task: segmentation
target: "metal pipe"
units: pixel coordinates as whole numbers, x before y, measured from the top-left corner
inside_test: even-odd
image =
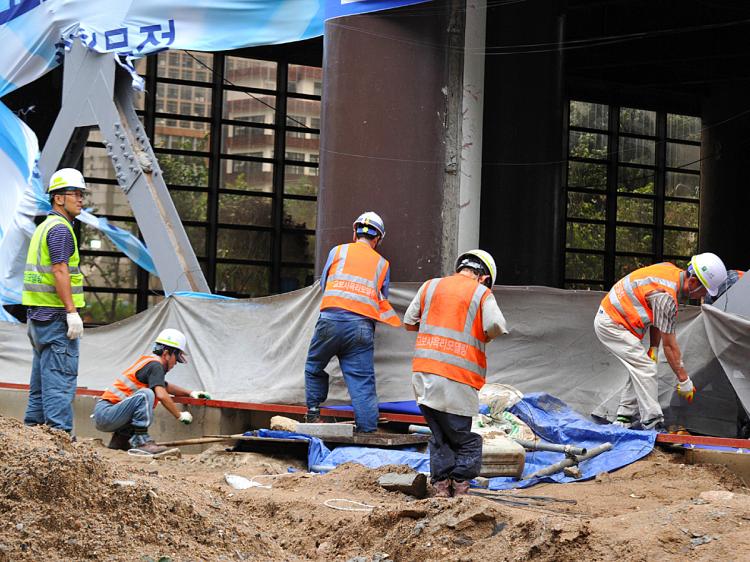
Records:
[[[576,465],[581,462],[587,460],[612,449],[612,443],[607,442],[589,450],[586,454],[567,458],[559,462],[539,470],[523,478],[525,480],[546,476],[557,473],[567,467]]]
[[[432,432],[429,427],[417,425],[409,425],[408,428],[408,432],[411,433],[415,433],[428,435],[432,435]]]
[[[515,438],[515,441],[526,449],[533,451],[543,451],[565,453],[563,454],[570,455],[581,456],[587,454],[587,449],[570,445],[564,445],[548,443],[543,443],[539,441],[535,440],[534,441]]]

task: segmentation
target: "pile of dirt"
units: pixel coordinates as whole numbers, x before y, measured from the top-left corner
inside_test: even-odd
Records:
[[[750,496],[743,482],[723,467],[683,465],[678,455],[654,451],[649,457],[610,474],[603,473],[592,481],[563,485],[540,485],[528,490],[474,494],[467,497],[417,499],[379,487],[378,477],[388,472],[410,473],[404,465],[371,469],[355,464],[345,464],[325,475],[312,475],[283,459],[283,445],[274,456],[226,451],[220,447],[195,455],[155,460],[130,456],[90,441],[71,443],[66,435],[42,428],[27,428],[18,422],[0,417],[0,560],[65,560],[96,559],[119,560],[313,560],[346,562],[516,560],[588,559],[593,560],[729,560],[750,549]],[[237,491],[227,483],[226,474],[240,475],[262,485]]]
[[[257,531],[245,525],[238,526],[230,519],[216,513],[209,519],[188,499],[144,482],[135,482],[128,473],[114,468],[86,444],[71,443],[67,434],[41,427],[29,428],[12,419],[0,417],[0,559],[17,560],[22,559],[45,560],[94,558],[125,559],[184,555],[189,552],[191,558],[211,559],[231,545],[250,556],[283,557],[281,550],[271,542],[267,543],[255,536]]]

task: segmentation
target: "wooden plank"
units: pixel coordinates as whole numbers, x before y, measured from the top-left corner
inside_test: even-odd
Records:
[[[194,399],[189,397],[173,397],[173,401],[177,403],[208,407],[265,412],[271,412],[304,415],[308,409],[304,406],[277,404],[266,404],[219,400]],[[417,424],[425,424],[424,416],[419,415],[380,412],[379,416],[387,421]],[[347,418],[353,419],[353,412],[346,410],[336,410],[328,408],[321,408],[321,415],[328,417]],[[0,382],[0,389],[7,389],[28,391],[29,384]],[[77,387],[76,395],[100,396],[104,391],[84,387]]]
[[[666,434],[657,434],[656,439],[656,443],[685,444],[719,446],[748,449],[750,449],[750,439],[724,438],[705,436]]]

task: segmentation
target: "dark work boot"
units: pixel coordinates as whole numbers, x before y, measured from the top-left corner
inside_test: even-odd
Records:
[[[439,497],[446,498],[451,497],[451,479],[446,479],[431,483],[434,490],[434,496]]]
[[[139,446],[132,449],[133,451],[153,455],[160,454],[170,449],[167,447],[157,445],[153,440],[144,443]]]
[[[468,481],[464,481],[452,480],[453,497],[457,496],[468,495],[470,486]]]
[[[308,408],[307,412],[304,417],[303,422],[306,423],[324,423],[320,415],[320,408]]]
[[[116,431],[112,434],[112,438],[107,446],[110,449],[127,451],[127,450],[131,449],[130,440],[131,435],[121,432]]]

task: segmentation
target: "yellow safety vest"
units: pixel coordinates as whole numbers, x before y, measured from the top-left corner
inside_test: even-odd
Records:
[[[77,240],[71,225],[68,221],[56,214],[50,214],[43,223],[37,227],[32,237],[27,255],[22,298],[22,304],[30,306],[64,308],[64,304],[57,293],[47,241],[47,234],[52,227],[62,224],[66,226],[73,237],[74,245],[74,251],[68,262],[68,266],[73,302],[76,308],[81,308],[85,306],[83,286],[83,277],[78,266],[80,261],[79,257]]]

